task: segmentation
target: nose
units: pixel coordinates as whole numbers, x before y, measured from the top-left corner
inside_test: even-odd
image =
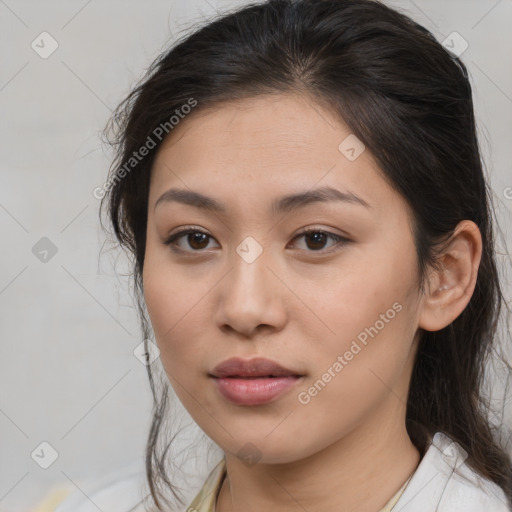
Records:
[[[216,288],[218,305],[215,315],[215,322],[223,332],[234,331],[245,337],[252,338],[261,331],[276,332],[282,329],[286,322],[287,314],[284,300],[287,289],[271,267],[273,266],[264,252],[254,261],[249,263],[234,252],[231,269]]]

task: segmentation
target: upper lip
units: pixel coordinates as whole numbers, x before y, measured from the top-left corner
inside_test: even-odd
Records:
[[[214,368],[210,375],[214,377],[260,377],[271,376],[275,377],[288,376],[302,376],[296,371],[286,368],[271,360],[264,358],[254,358],[249,360],[245,360],[240,358],[231,358],[222,362]]]

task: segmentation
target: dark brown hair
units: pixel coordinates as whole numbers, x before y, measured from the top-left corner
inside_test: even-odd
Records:
[[[405,422],[412,441],[423,454],[430,439],[438,430],[448,435],[468,452],[467,463],[480,474],[498,484],[512,500],[512,466],[503,441],[504,430],[490,422],[491,407],[483,389],[486,364],[498,351],[498,324],[504,301],[496,265],[492,216],[492,197],[485,180],[476,132],[471,88],[465,64],[444,48],[429,31],[399,12],[373,0],[270,0],[218,16],[178,41],[152,64],[141,82],[118,107],[105,133],[117,151],[99,213],[106,204],[116,239],[133,257],[135,286],[144,339],[151,338],[142,292],[150,170],[161,142],[155,135],[155,129],[165,123],[172,137],[169,119],[193,99],[197,104],[195,110],[221,106],[222,102],[265,94],[302,93],[336,113],[373,154],[385,179],[406,199],[413,213],[414,236],[419,268],[418,284],[423,293],[427,267],[437,265],[436,258],[460,221],[467,219],[477,223],[483,240],[483,251],[475,291],[463,313],[447,327],[435,332],[422,331],[412,375]],[[165,467],[170,441],[161,455],[156,451],[168,407],[168,384],[163,382],[160,395],[148,364],[149,377],[154,399],[153,419],[147,443],[146,469],[152,497],[160,511],[165,489],[177,496]],[[125,163],[151,138],[155,147],[128,170]],[[118,170],[126,168],[121,178]]]

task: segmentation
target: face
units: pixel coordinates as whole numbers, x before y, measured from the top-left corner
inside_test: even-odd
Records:
[[[386,183],[368,149],[362,151],[349,136],[351,132],[343,122],[305,96],[261,96],[193,113],[176,126],[160,149],[152,169],[148,208],[147,238],[143,278],[145,300],[164,369],[179,399],[202,430],[227,453],[235,454],[251,445],[264,462],[290,462],[309,456],[351,435],[376,435],[383,424],[403,423],[421,301],[417,289],[418,268],[411,230],[411,214],[403,198]],[[233,356],[241,359],[266,358],[300,376],[277,379],[217,379],[211,376],[216,366]],[[321,188],[325,193],[285,200],[287,196],[311,194]],[[202,194],[210,200],[201,202],[190,193]],[[230,398],[219,390],[226,388],[234,391]]]

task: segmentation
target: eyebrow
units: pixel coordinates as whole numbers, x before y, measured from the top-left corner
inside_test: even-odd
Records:
[[[337,201],[358,205],[371,209],[372,208],[368,202],[349,191],[345,192],[339,190],[331,187],[326,186],[306,191],[295,193],[278,198],[271,203],[271,210],[274,215],[278,215],[291,212],[309,204]],[[160,196],[155,204],[154,209],[160,204],[175,202],[203,209],[221,213],[226,213],[226,208],[219,202],[213,198],[194,191],[183,189],[169,189]]]

